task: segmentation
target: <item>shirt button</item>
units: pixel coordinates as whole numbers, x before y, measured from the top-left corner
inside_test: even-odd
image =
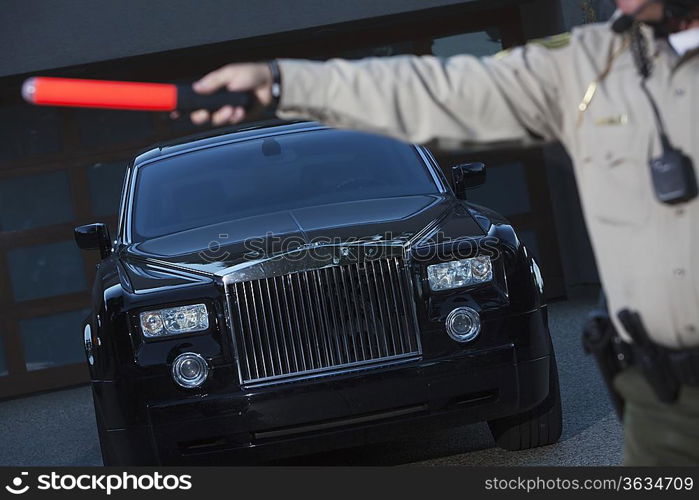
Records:
[[[676,97],[680,97],[684,96],[686,92],[685,91],[683,88],[678,88],[676,89],[675,89],[674,93]]]
[[[685,269],[681,268],[675,268],[673,272],[676,277],[680,278],[684,276],[685,274]]]
[[[683,208],[677,208],[675,213],[677,214],[675,215],[681,216],[685,214],[685,209]]]
[[[687,325],[685,328],[687,332],[691,333],[692,334],[696,333],[697,328],[693,325]]]

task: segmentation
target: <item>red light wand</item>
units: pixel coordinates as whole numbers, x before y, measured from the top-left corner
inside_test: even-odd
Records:
[[[48,77],[34,77],[26,80],[22,86],[22,96],[29,103],[45,106],[60,106],[147,111],[192,111],[198,109],[216,110],[226,105],[249,109],[255,101],[254,95],[247,92],[231,92],[224,89],[209,95],[198,94],[188,85],[79,79]]]

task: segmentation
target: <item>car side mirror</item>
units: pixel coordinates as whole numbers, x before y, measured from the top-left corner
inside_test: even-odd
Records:
[[[475,188],[486,182],[486,168],[485,164],[478,162],[474,163],[469,163],[459,164],[453,167],[452,168],[453,188],[458,199],[465,199],[466,195],[466,190]]]
[[[112,244],[107,226],[103,223],[95,223],[76,227],[74,230],[74,235],[78,248],[85,250],[99,250],[102,259],[108,257],[112,251]]]

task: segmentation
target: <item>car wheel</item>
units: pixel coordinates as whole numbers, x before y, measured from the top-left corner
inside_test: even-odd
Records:
[[[562,432],[562,412],[557,364],[552,348],[550,360],[549,393],[545,400],[534,408],[523,413],[500,419],[493,420],[488,422],[489,427],[497,446],[504,449],[512,451],[528,449],[552,444],[558,441]]]

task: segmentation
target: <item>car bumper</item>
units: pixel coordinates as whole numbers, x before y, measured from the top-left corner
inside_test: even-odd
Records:
[[[516,347],[510,344],[472,354],[428,360],[414,360],[390,366],[289,384],[255,388],[233,393],[202,396],[190,399],[148,404],[147,424],[107,430],[104,437],[108,442],[112,456],[120,463],[129,464],[203,464],[241,461],[246,463],[359,445],[400,435],[407,428],[414,432],[416,426],[460,425],[502,417],[526,411],[542,401],[548,394],[550,358],[546,356],[524,361],[518,359]]]

